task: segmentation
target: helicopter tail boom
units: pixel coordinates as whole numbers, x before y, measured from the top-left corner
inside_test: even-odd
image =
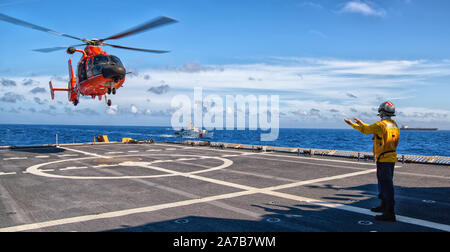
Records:
[[[55,91],[71,91],[71,89],[59,88],[53,88],[52,82],[50,80],[49,85],[49,87],[52,100],[54,100],[55,95],[54,92]]]

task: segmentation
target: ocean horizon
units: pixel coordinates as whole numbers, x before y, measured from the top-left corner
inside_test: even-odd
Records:
[[[107,135],[110,141],[119,141],[123,138],[132,138],[136,140],[152,139],[158,142],[169,141],[167,142],[181,141],[180,137],[175,135],[175,130],[170,126],[130,126],[82,125],[11,124],[0,124],[0,146],[43,145],[56,143],[56,135],[60,144],[93,142],[96,136]],[[214,130],[214,137],[210,139],[203,139],[208,141],[283,147],[340,150],[366,152],[372,152],[372,136],[362,134],[354,129],[298,128],[280,128],[278,138],[274,141],[260,141],[260,134],[268,131],[254,130]],[[400,154],[432,156],[445,156],[450,157],[450,130],[439,130],[437,131],[401,131],[400,142],[397,151]]]

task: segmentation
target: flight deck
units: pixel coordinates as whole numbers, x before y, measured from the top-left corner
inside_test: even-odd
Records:
[[[101,232],[105,231],[122,232],[355,232],[419,232],[450,231],[450,166],[397,162],[394,177],[397,223],[376,221],[370,208],[378,205],[376,169],[374,161],[259,150],[220,148],[209,146],[196,146],[168,143],[138,144],[104,143],[98,144],[82,144],[21,148],[0,148],[0,232]]]

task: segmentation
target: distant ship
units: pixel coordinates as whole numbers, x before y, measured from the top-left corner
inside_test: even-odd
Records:
[[[412,128],[408,127],[410,126],[404,125],[399,129],[404,130],[415,130],[430,131],[436,131],[439,129],[437,128]]]
[[[191,121],[189,123],[189,127],[188,129],[184,129],[184,128],[179,131],[177,131],[176,130],[175,135],[185,138],[199,138],[210,139],[213,137],[214,133],[206,130],[201,130],[197,128],[194,127]]]

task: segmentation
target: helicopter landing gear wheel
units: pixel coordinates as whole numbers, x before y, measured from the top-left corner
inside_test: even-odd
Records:
[[[108,88],[107,90],[107,94],[111,94],[112,91],[111,88]]]
[[[109,98],[106,103],[107,103],[108,106],[111,106],[112,102]]]
[[[73,101],[73,105],[76,106],[78,105],[79,101],[80,100],[76,99]]]
[[[112,88],[112,94],[115,95],[116,93],[116,89],[114,88]]]

